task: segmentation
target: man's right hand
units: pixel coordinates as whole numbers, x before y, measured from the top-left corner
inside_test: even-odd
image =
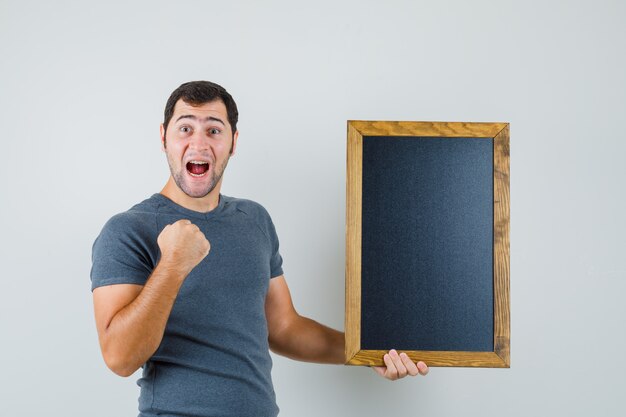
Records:
[[[210,250],[210,244],[201,230],[188,219],[182,219],[174,223],[167,225],[158,236],[157,242],[161,252],[161,261],[174,268],[182,272],[186,275],[207,256]]]

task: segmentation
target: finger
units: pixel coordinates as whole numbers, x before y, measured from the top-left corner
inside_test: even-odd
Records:
[[[428,366],[423,362],[421,361],[419,361],[416,365],[419,370],[419,373],[424,376],[428,374],[429,370]]]
[[[393,350],[390,350],[389,354],[395,366],[398,373],[398,378],[404,378],[407,374],[408,372],[406,367],[403,362],[398,353],[395,349],[391,349]]]
[[[394,380],[398,379],[398,372],[394,364],[394,363],[389,354],[385,354],[383,358],[387,368],[385,374],[386,379]]]
[[[400,357],[407,370],[409,375],[414,376],[415,376],[419,374],[419,370],[416,364],[411,360],[407,354],[403,352],[403,353],[400,354]]]

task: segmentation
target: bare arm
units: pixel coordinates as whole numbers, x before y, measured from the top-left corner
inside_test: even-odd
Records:
[[[93,293],[95,315],[100,345],[103,357],[107,365],[112,371],[121,376],[128,376],[135,372],[156,350],[161,342],[168,319],[179,289],[186,276],[163,263],[159,263],[144,286],[128,284],[114,285],[96,288]]]
[[[337,331],[298,314],[294,308],[284,276],[271,279],[266,302],[266,315],[268,324],[270,348],[273,352],[296,360],[320,363],[343,364],[345,340],[344,333]]]
[[[172,225],[168,225],[157,238],[162,255],[160,260],[144,286],[128,284],[113,285],[96,288],[93,293],[95,318],[102,354],[106,364],[112,371],[121,376],[128,376],[132,374],[154,354],[161,342],[167,322],[181,285],[189,273],[209,252],[210,245],[200,230],[188,220],[180,220]]]
[[[294,308],[284,276],[271,279],[266,301],[266,316],[268,324],[270,349],[274,352],[293,359],[310,362],[340,364],[345,363],[345,337],[344,333],[331,329],[312,320],[299,315]],[[429,372],[427,365],[423,362],[414,363],[405,353],[399,353],[393,349],[384,355],[385,366],[372,368],[381,376],[390,380],[396,380],[408,376],[425,375]]]

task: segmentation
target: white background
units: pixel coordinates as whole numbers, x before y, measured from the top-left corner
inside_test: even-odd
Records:
[[[279,233],[286,277],[299,313],[343,330],[344,306],[346,119],[511,122],[511,369],[433,368],[428,377],[388,383],[366,368],[299,363],[275,356],[273,377],[282,416],[433,416],[624,415],[623,395],[626,389],[625,223],[626,5],[623,1],[317,1],[313,2],[107,1],[0,1],[0,415],[5,416],[136,416],[137,374],[124,380],[110,372],[101,360],[94,323],[89,279],[91,245],[106,220],[161,189],[169,173],[157,134],[167,96],[183,81],[206,79],[223,84],[236,99],[240,110],[238,151],[226,170],[223,194],[254,199],[269,209]]]

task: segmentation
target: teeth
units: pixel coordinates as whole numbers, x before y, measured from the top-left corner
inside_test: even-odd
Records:
[[[190,163],[197,164],[208,164],[208,162],[200,161],[189,161]]]
[[[189,173],[190,175],[194,177],[200,177],[205,175],[206,173],[206,172],[202,174],[194,174],[190,172]]]

